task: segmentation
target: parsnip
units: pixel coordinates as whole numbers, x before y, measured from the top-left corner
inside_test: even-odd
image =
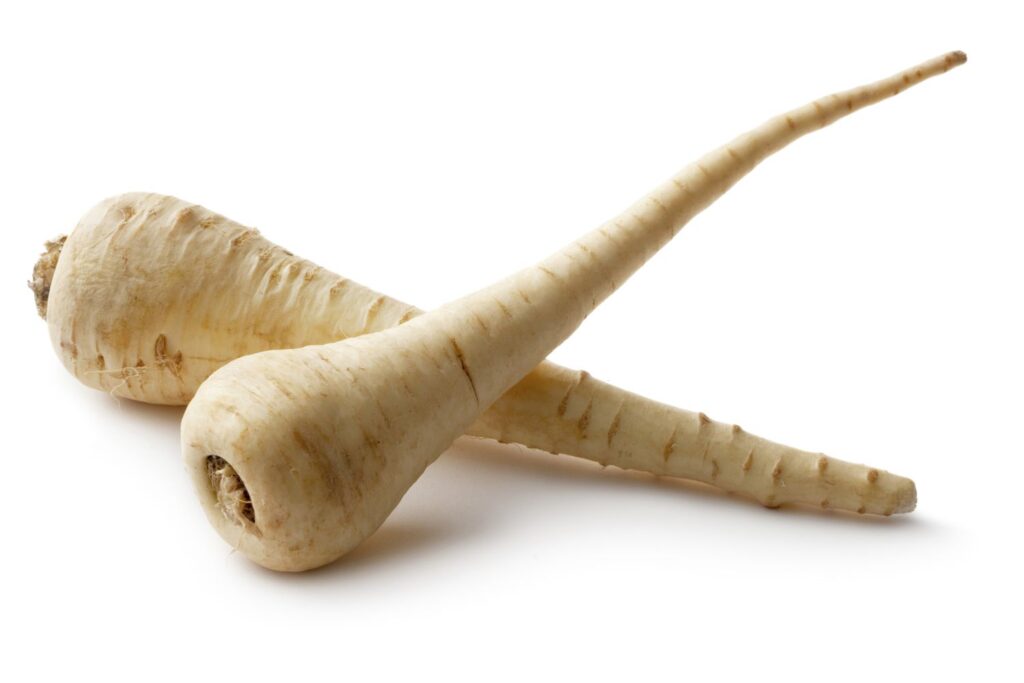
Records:
[[[111,198],[93,208],[68,237],[51,242],[35,268],[33,283],[40,312],[47,321],[54,348],[69,371],[87,385],[119,396],[152,403],[186,405],[202,381],[230,359],[265,350],[327,343],[391,328],[421,313],[418,309],[378,293],[299,258],[243,226],[202,207],[169,196],[133,193]],[[467,430],[468,434],[586,458],[608,465],[700,481],[752,497],[770,507],[794,502],[879,515],[911,510],[916,496],[913,481],[882,471],[870,486],[866,478],[874,469],[829,458],[829,477],[818,475],[823,455],[785,447],[695,413],[658,403],[594,379],[590,375],[544,362],[504,395]],[[783,462],[786,477],[772,477],[777,463]]]
[[[183,455],[207,515],[222,536],[254,561],[277,570],[303,570],[326,564],[348,552],[378,528],[423,470],[491,405],[569,335],[595,307],[676,234],[687,221],[771,153],[809,131],[965,61],[963,53],[951,53],[880,82],[820,100],[768,122],[690,166],[624,213],[535,265],[489,287],[391,329],[330,344],[257,353],[225,364],[202,384],[186,410],[182,424]],[[784,463],[775,463],[773,481],[784,482]],[[868,473],[867,484],[877,483],[878,473]],[[830,477],[827,461],[818,474]]]

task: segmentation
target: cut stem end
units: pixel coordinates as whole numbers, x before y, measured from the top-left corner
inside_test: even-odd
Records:
[[[216,455],[209,455],[207,459],[207,471],[211,487],[217,502],[217,506],[228,520],[243,527],[248,530],[257,533],[255,513],[249,493],[243,481],[231,465],[222,458]]]
[[[46,317],[48,298],[54,273],[63,247],[68,236],[62,235],[51,241],[47,241],[44,245],[45,249],[37,261],[33,269],[32,278],[28,283],[29,288],[33,291],[38,313],[45,321]]]

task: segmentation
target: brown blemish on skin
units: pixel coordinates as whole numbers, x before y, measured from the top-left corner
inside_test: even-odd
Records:
[[[707,415],[702,412],[698,413],[698,419],[700,427],[704,427],[711,424],[711,419]]]
[[[673,177],[671,181],[678,189],[688,196],[692,195],[692,192],[688,185],[677,178]]]
[[[568,405],[569,400],[572,394],[589,375],[586,371],[581,370],[577,374],[577,378],[569,387],[561,400],[557,409],[557,415],[562,418],[565,415]]]
[[[600,234],[615,245],[621,247],[621,243],[603,226],[597,229],[599,234]],[[620,223],[616,222],[613,224],[621,230],[624,230]]]
[[[551,270],[543,266],[538,266],[538,270],[546,274],[550,278],[557,283],[563,284],[563,280]],[[529,303],[529,300],[526,301]]]
[[[193,211],[191,207],[185,207],[176,213],[172,227],[183,227],[193,216]]]
[[[508,319],[512,319],[512,314],[508,307],[499,299],[495,299],[495,302],[504,315]]]
[[[403,314],[399,320],[399,325],[403,324],[407,322],[416,316],[418,312],[413,309],[409,309]]]
[[[156,339],[154,345],[154,356],[155,362],[158,367],[166,367],[176,377],[180,379],[182,374],[183,357],[180,351],[175,352],[172,356],[167,353],[167,339],[164,334],[160,334]]]
[[[201,220],[198,224],[200,228],[205,230],[210,228],[217,224],[217,217],[208,217]]]
[[[588,247],[581,242],[576,245],[579,249],[585,253],[593,260],[597,260],[596,254]]]
[[[826,471],[828,466],[828,460],[826,456],[821,456],[817,462],[817,467],[819,474],[823,475]]]
[[[482,331],[489,334],[490,329],[486,322],[481,318],[479,314],[472,310],[472,315],[475,321]]]
[[[612,421],[607,434],[606,441],[608,446],[611,446],[613,438],[619,432],[621,416],[623,411],[623,407],[621,404]]]
[[[823,509],[828,509],[830,505],[830,503],[828,499],[822,499],[820,503],[820,507]]]
[[[866,478],[869,483],[875,483],[879,476],[879,471],[876,469],[869,469]]]
[[[714,459],[712,459],[711,480],[716,480],[719,474],[719,467],[718,462]]]
[[[526,293],[520,289],[518,289],[517,292],[521,299],[527,304],[531,304],[531,301]]]
[[[62,340],[60,344],[61,349],[69,353],[70,357],[74,360],[76,360],[78,356],[78,350],[77,345],[73,342],[69,343]]]
[[[295,398],[295,394],[290,390],[286,384],[277,379],[270,379],[270,383],[283,395],[290,400]]]
[[[797,128],[796,127],[795,123],[791,117],[787,115],[785,118],[785,120],[790,130],[794,130]]]
[[[851,97],[846,100],[846,107],[848,111],[852,110],[853,106],[853,102]]]
[[[663,212],[666,216],[671,217],[671,213],[669,209],[656,197],[652,195],[647,198]]]
[[[460,365],[462,371],[469,383],[477,403],[479,403],[479,399],[473,378],[466,363],[465,358],[461,349],[454,338],[450,338],[449,340],[455,355]]]
[[[865,506],[862,505],[856,510],[857,514],[863,514],[867,511],[866,510]]]
[[[738,435],[739,434],[743,431],[740,425],[736,424],[734,424],[731,430],[734,435]]]
[[[674,428],[670,436],[663,449],[663,458],[666,463],[673,452],[676,443],[677,433],[677,428]]]
[[[257,229],[249,228],[231,240],[231,248],[237,248],[246,242],[259,235]]]
[[[577,423],[577,430],[578,434],[581,438],[584,436],[590,421],[593,404],[593,402],[589,401],[585,409]]]
[[[339,486],[337,474],[333,465],[327,457],[305,439],[303,434],[297,429],[293,429],[291,435],[294,441],[301,451],[307,456],[308,462],[315,467],[319,475],[319,479],[325,486],[330,497],[338,499],[344,507],[345,503],[343,487]]]
[[[904,84],[908,84],[910,83],[910,79],[908,75],[904,74],[902,78],[902,80]]]
[[[96,358],[96,362],[97,368],[101,371],[105,369],[105,359],[103,355],[99,354]]]

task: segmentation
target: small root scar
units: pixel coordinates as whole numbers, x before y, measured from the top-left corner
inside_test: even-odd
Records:
[[[477,404],[479,404],[479,398],[473,377],[472,376],[467,365],[463,352],[454,338],[450,338],[450,342],[455,356],[459,363],[462,371],[469,383]]]
[[[584,437],[590,421],[593,405],[593,401],[590,401],[579,419],[577,423],[577,431],[580,438]]]
[[[495,302],[499,308],[502,312],[506,319],[512,319],[513,316],[509,308],[499,299],[495,299]]]
[[[621,404],[612,421],[607,434],[606,443],[610,447],[615,436],[619,432],[621,417],[623,410]]]
[[[385,303],[386,297],[382,296],[379,296],[373,300],[366,310],[363,328],[364,332],[368,333],[372,331],[381,307]]]
[[[772,478],[775,482],[779,481],[782,475],[783,471],[782,464],[781,460],[776,463],[773,469],[771,474]]]
[[[563,285],[564,281],[558,275],[548,268],[544,266],[538,266],[538,270],[539,270],[546,275],[551,279],[558,284]],[[529,304],[529,300],[524,296],[524,300]]]
[[[753,447],[748,454],[742,465],[742,471],[746,472],[750,471],[753,463],[754,453]]]
[[[663,449],[663,458],[666,463],[672,454],[676,443],[677,433],[677,428],[672,430],[672,432]]]
[[[585,371],[582,370],[578,372],[576,380],[568,388],[557,408],[557,414],[559,417],[563,417],[567,410],[569,401],[572,394],[582,383],[590,375]]]
[[[484,333],[489,333],[490,329],[484,320],[475,311],[472,312],[472,316],[479,327]]]

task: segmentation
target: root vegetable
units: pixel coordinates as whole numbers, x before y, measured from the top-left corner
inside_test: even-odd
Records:
[[[330,344],[256,353],[225,364],[202,384],[186,410],[182,424],[183,455],[209,519],[222,536],[251,559],[271,569],[298,571],[324,565],[347,553],[378,528],[423,470],[492,404],[574,331],[584,318],[696,214],[770,154],[809,131],[965,61],[963,53],[950,53],[880,82],[826,98],[771,120],[690,166],[614,220],[589,233],[548,258],[489,287],[390,329]],[[773,469],[773,478],[780,481],[786,472],[780,467]],[[827,460],[819,475],[830,476]],[[869,473],[869,485],[879,477]]]
[[[199,206],[165,195],[131,193],[105,200],[89,211],[69,237],[52,241],[36,266],[33,281],[39,308],[47,321],[54,348],[69,371],[87,385],[118,396],[151,403],[185,405],[209,374],[230,360],[264,350],[322,344],[392,328],[423,312],[303,260],[245,227]],[[467,434],[590,459],[608,465],[700,481],[753,498],[768,506],[798,503],[871,514],[888,514],[912,510],[916,496],[911,479],[828,457],[828,477],[818,471],[824,455],[782,446],[696,413],[662,404],[546,361],[506,393],[467,430]],[[870,472],[878,472],[876,481],[868,482]]]

